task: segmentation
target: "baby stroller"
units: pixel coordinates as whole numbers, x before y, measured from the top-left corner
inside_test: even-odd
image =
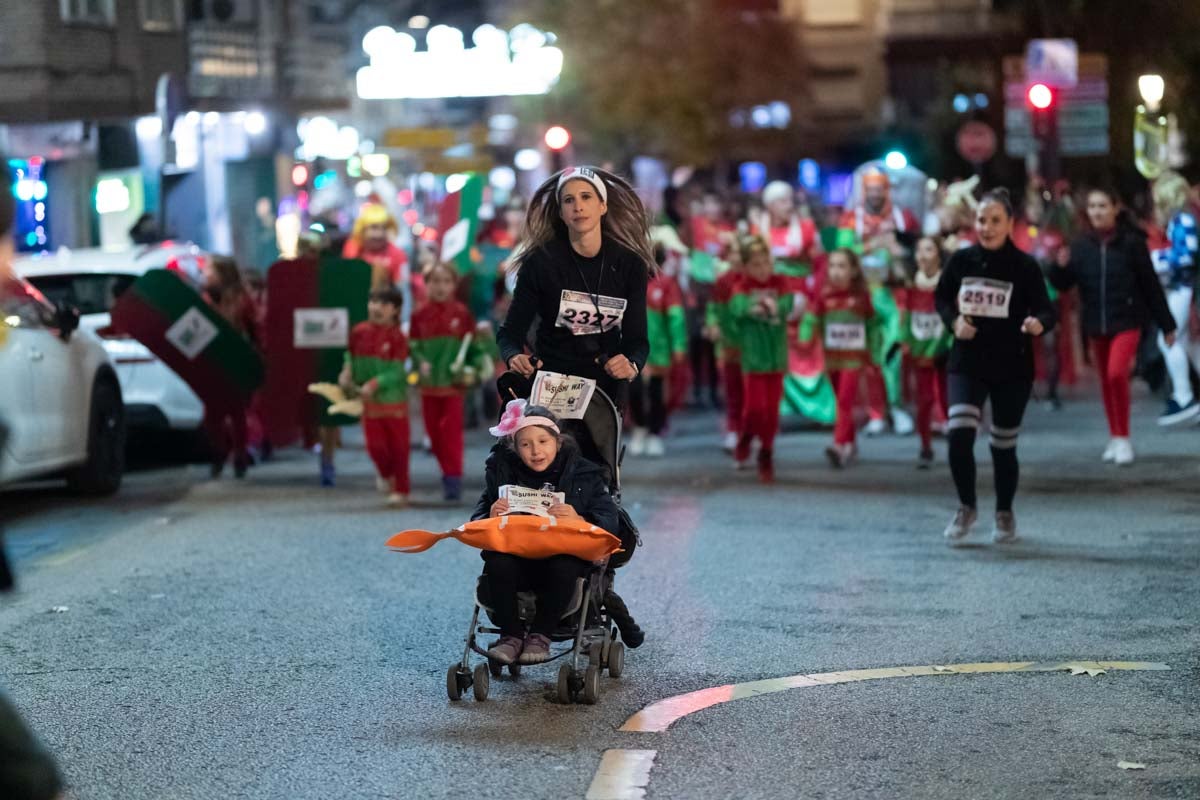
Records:
[[[621,510],[622,531],[618,533],[625,549],[578,580],[571,600],[551,638],[551,642],[571,644],[552,654],[548,662],[563,659],[558,671],[557,698],[563,704],[578,702],[595,705],[600,695],[600,675],[606,670],[613,679],[624,672],[626,641],[633,647],[640,645],[644,635],[613,588],[613,568],[628,561],[639,535],[625,512]],[[469,688],[478,702],[488,699],[491,678],[503,675],[504,666],[489,657],[477,637],[500,634],[500,629],[479,623],[480,611],[492,612],[486,579],[481,574],[476,587],[476,600],[461,661],[452,664],[447,671],[447,693],[452,702],[460,699]],[[575,435],[585,455],[608,469],[609,489],[620,508],[621,415],[609,397],[597,387],[582,420],[563,420],[566,427]],[[498,384],[503,399],[528,397],[531,382],[512,372],[500,377]],[[518,614],[524,623],[533,619],[537,597],[531,593],[518,593]],[[515,679],[521,674],[522,664],[508,664],[509,675]],[[471,652],[489,659],[471,668]]]

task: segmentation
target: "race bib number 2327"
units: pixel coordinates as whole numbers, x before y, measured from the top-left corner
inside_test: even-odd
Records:
[[[971,317],[980,317],[1004,319],[1008,317],[1014,285],[1010,282],[994,280],[978,277],[963,278],[958,295],[958,308],[961,315]]]
[[[586,335],[602,333],[621,326],[627,303],[626,299],[601,295],[594,297],[587,293],[568,290],[562,290],[556,326],[567,328],[575,335]]]

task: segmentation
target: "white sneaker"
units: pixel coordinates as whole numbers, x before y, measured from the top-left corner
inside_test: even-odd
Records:
[[[643,428],[635,428],[633,432],[629,446],[629,451],[632,456],[641,456],[645,454],[646,448],[647,431]]]
[[[887,425],[883,419],[871,419],[864,429],[864,433],[868,436],[878,436],[884,434],[887,429]]]
[[[377,476],[375,485],[378,492],[383,493],[390,493],[392,488],[389,481],[381,476]]]
[[[394,508],[400,508],[407,507],[409,502],[408,495],[396,492],[391,492],[387,498],[387,506]]]
[[[650,457],[662,457],[666,454],[662,438],[656,435],[650,435],[646,441],[645,450],[646,455]]]
[[[915,429],[913,418],[907,412],[900,408],[892,408],[891,414],[893,429],[896,435],[903,436],[911,435]]]
[[[977,519],[977,510],[966,506],[960,506],[955,516],[947,526],[944,532],[944,537],[950,546],[957,546],[970,534],[971,528]]]
[[[993,542],[997,544],[1008,544],[1016,542],[1019,540],[1014,514],[1010,511],[1006,512],[997,511],[995,515],[995,520],[993,534]]]
[[[732,452],[736,447],[738,439],[738,434],[733,431],[729,431],[724,436],[722,443],[722,450],[726,452]]]
[[[1110,463],[1114,461],[1116,452],[1117,440],[1115,437],[1110,439],[1103,453],[1102,458],[1103,462]]]
[[[1134,464],[1134,453],[1130,439],[1122,437],[1115,440],[1114,451],[1114,462],[1119,466],[1128,466]]]

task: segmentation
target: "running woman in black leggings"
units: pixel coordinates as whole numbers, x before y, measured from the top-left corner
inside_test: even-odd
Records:
[[[1012,507],[1018,484],[1017,440],[1024,411],[1031,393],[1034,374],[1032,339],[1055,327],[1056,318],[1037,262],[1012,243],[1013,210],[1008,192],[999,188],[984,195],[977,209],[975,225],[979,243],[952,255],[935,290],[937,311],[956,337],[948,363],[948,431],[950,467],[961,505],[943,535],[952,546],[964,540],[977,518],[976,469],[973,448],[985,401],[990,397],[993,409],[990,436],[996,496],[996,511],[993,541],[1001,545],[1018,540]]]

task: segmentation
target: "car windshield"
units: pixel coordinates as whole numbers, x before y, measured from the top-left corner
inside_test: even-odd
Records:
[[[82,315],[109,312],[116,300],[136,279],[136,275],[122,274],[87,273],[85,274],[65,274],[30,277],[29,281],[41,291],[52,304],[56,305],[60,303],[77,308]]]

